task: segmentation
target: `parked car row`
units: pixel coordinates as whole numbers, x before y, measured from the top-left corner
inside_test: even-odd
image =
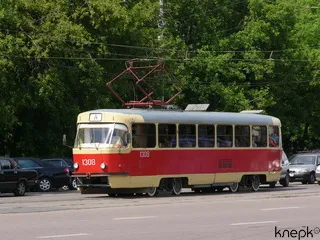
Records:
[[[18,196],[23,196],[27,190],[47,192],[53,189],[63,188],[64,190],[69,189],[71,190],[76,189],[76,180],[71,178],[71,175],[74,170],[72,159],[64,158],[59,158],[43,159],[22,157],[12,158],[0,157],[0,192],[11,192]]]
[[[64,190],[71,189],[69,190],[77,189],[76,179],[70,177],[74,171],[72,158],[54,158],[44,159],[21,157],[14,158],[0,157],[0,193],[12,192],[16,196],[21,196],[25,195],[25,192],[35,190],[45,192],[47,192],[53,189],[63,188]],[[285,187],[289,186],[289,182],[300,182],[303,184],[313,184],[316,180],[320,186],[320,151],[311,151],[303,153],[294,154],[289,161],[284,151],[282,153],[282,169],[279,183]],[[270,187],[275,187],[276,182],[269,183]]]

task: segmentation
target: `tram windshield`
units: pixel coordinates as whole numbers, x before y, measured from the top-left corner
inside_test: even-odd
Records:
[[[102,149],[116,147],[116,148],[121,147],[126,147],[128,143],[128,130],[125,125],[121,124],[111,123],[113,124],[79,124],[78,126],[77,135],[75,141],[74,147],[85,148],[91,148]]]

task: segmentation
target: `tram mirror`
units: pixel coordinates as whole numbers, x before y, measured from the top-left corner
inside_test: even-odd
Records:
[[[66,145],[66,134],[63,134],[63,140],[62,138],[63,144],[64,145]]]

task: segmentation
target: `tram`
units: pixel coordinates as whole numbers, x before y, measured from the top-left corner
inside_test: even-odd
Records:
[[[150,197],[155,196],[160,192],[168,192],[173,195],[179,195],[184,187],[198,192],[203,191],[216,191],[227,187],[232,192],[237,192],[242,188],[258,191],[260,184],[279,181],[281,170],[282,139],[281,132],[281,123],[278,118],[262,114],[230,112],[201,112],[178,110],[144,109],[132,108],[130,109],[100,109],[79,113],[77,120],[77,132],[73,148],[74,170],[73,177],[77,178],[77,184],[82,194],[99,193],[106,193],[112,196],[128,193],[133,194],[145,194]]]

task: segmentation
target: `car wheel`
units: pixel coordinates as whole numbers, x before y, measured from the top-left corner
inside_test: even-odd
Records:
[[[309,177],[308,183],[310,184],[314,184],[315,180],[315,176],[314,173],[311,173]]]
[[[27,187],[26,183],[23,181],[19,181],[21,182],[18,182],[15,190],[14,193],[15,196],[24,196],[26,191]]]
[[[77,180],[75,177],[72,181],[71,185],[72,189],[77,189]]]
[[[288,173],[287,173],[284,179],[280,181],[280,184],[285,187],[288,187],[290,182],[290,177]]]
[[[51,190],[52,186],[51,180],[50,179],[45,177],[46,178],[42,178],[39,180],[38,187],[39,191],[43,192],[47,192]]]

